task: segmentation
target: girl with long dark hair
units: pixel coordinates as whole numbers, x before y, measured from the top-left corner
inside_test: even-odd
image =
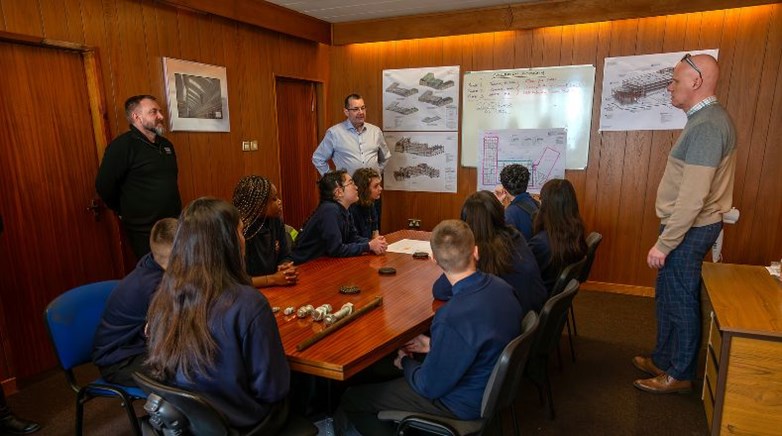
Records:
[[[256,425],[268,415],[275,403],[284,399],[288,394],[290,373],[274,315],[267,299],[251,285],[243,263],[244,239],[238,211],[226,201],[210,198],[199,198],[188,205],[181,214],[167,269],[160,286],[151,303],[148,315],[148,371],[154,378],[200,394],[225,415],[231,426],[243,428]]]
[[[561,270],[565,267],[580,260],[586,255],[587,247],[585,236],[585,227],[580,215],[575,191],[571,183],[565,179],[551,179],[544,184],[540,192],[541,206],[533,225],[533,236],[529,242],[530,247],[537,260],[546,287],[550,293]]]
[[[350,218],[349,207],[359,199],[358,190],[350,175],[344,170],[328,171],[318,182],[320,198],[320,204],[307,221],[297,238],[296,245],[292,256],[295,263],[299,264],[318,257],[326,255],[332,257],[345,257],[358,256],[367,252],[378,254],[383,254],[388,246],[384,237],[380,236],[370,239],[360,236]]]
[[[548,294],[541,278],[540,271],[523,235],[513,226],[506,225],[503,206],[493,193],[486,191],[479,191],[467,197],[462,209],[462,219],[466,221],[475,236],[475,242],[478,247],[478,256],[477,267],[479,271],[499,276],[513,287],[515,295],[525,310],[539,311],[547,298]],[[433,285],[433,293],[436,299],[447,300],[451,295],[450,284],[443,274]]]

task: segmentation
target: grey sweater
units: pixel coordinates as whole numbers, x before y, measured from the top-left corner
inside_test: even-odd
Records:
[[[715,103],[701,109],[689,116],[685,127],[670,153],[662,179],[658,187],[656,203],[656,213],[666,227],[657,240],[656,247],[666,255],[678,246],[683,239],[686,232],[692,227],[699,227],[720,222],[723,214],[731,208],[734,182],[734,172],[736,160],[736,140],[735,129],[730,117],[723,107]]]

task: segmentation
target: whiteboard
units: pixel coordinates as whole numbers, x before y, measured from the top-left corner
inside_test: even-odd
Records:
[[[462,123],[462,166],[478,167],[481,132],[485,130],[566,128],[567,134],[566,169],[584,169],[587,163],[591,124],[595,74],[595,67],[591,65],[465,72],[463,88]]]

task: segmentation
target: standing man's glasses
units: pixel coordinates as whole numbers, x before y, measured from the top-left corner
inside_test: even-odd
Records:
[[[366,109],[365,105],[360,107],[348,108],[348,111],[355,112],[361,111],[365,111]]]
[[[692,59],[692,58],[691,54],[687,53],[688,54],[685,54],[681,60],[681,61],[685,62],[691,67],[698,73],[701,80],[704,79],[700,70],[695,64]]]

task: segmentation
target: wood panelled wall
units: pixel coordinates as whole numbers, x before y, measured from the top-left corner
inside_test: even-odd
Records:
[[[304,78],[324,82],[328,76],[328,47],[222,18],[178,8],[149,0],[0,0],[0,30],[55,40],[68,41],[98,48],[111,133],[113,137],[128,129],[123,110],[124,100],[133,94],[155,94],[164,108],[165,102],[162,57],[171,57],[227,67],[228,91],[231,125],[231,133],[194,133],[170,132],[166,135],[176,146],[180,171],[180,189],[185,203],[204,194],[230,199],[235,185],[241,176],[253,173],[267,176],[279,185],[279,153],[274,92],[275,75]],[[258,139],[260,152],[241,152],[241,140]]]
[[[782,137],[782,4],[729,10],[482,34],[329,47],[205,14],[180,9],[150,0],[0,0],[0,30],[98,47],[112,137],[127,129],[122,110],[124,99],[133,94],[153,93],[165,104],[161,57],[165,56],[227,66],[231,133],[168,133],[179,154],[181,192],[186,202],[203,194],[229,198],[236,181],[244,174],[259,173],[279,182],[279,159],[274,92],[274,75],[324,81],[327,93],[325,126],[342,121],[341,99],[354,90],[366,96],[370,121],[381,123],[382,69],[458,64],[462,71],[581,64],[598,66],[588,169],[568,172],[567,177],[575,184],[587,226],[606,235],[592,275],[593,281],[652,286],[654,273],[645,266],[645,253],[654,241],[658,225],[653,206],[657,184],[678,131],[597,132],[604,57],[719,47],[723,78],[717,95],[735,119],[739,135],[739,151],[734,204],[743,211],[739,224],[726,228],[725,261],[761,264],[782,256],[782,187],[778,173],[782,160],[778,137]],[[407,217],[421,218],[427,230],[442,219],[457,216],[464,197],[476,189],[474,168],[459,168],[458,194],[384,192],[384,230],[406,227]],[[256,153],[241,153],[241,140],[258,139],[262,149]]]
[[[596,65],[597,71],[588,168],[582,171],[568,171],[566,177],[574,183],[588,229],[599,231],[605,236],[591,276],[595,281],[652,287],[655,273],[645,265],[646,253],[656,239],[659,222],[653,210],[656,191],[669,151],[680,131],[597,132],[604,59],[608,57],[713,48],[718,48],[722,75],[717,95],[734,119],[738,131],[739,153],[733,202],[741,211],[740,223],[726,228],[724,256],[725,262],[763,264],[782,257],[782,178],[778,175],[782,166],[782,67],[782,4],[728,10],[515,31],[340,46],[330,49],[330,70],[334,72],[329,83],[329,120],[334,123],[344,119],[338,104],[345,94],[359,92],[366,98],[369,122],[382,124],[382,69],[459,65],[462,71],[586,64]],[[441,219],[457,217],[464,198],[476,189],[476,169],[459,167],[458,194],[384,192],[384,231],[405,227],[409,217],[420,218],[425,229],[432,229]]]

